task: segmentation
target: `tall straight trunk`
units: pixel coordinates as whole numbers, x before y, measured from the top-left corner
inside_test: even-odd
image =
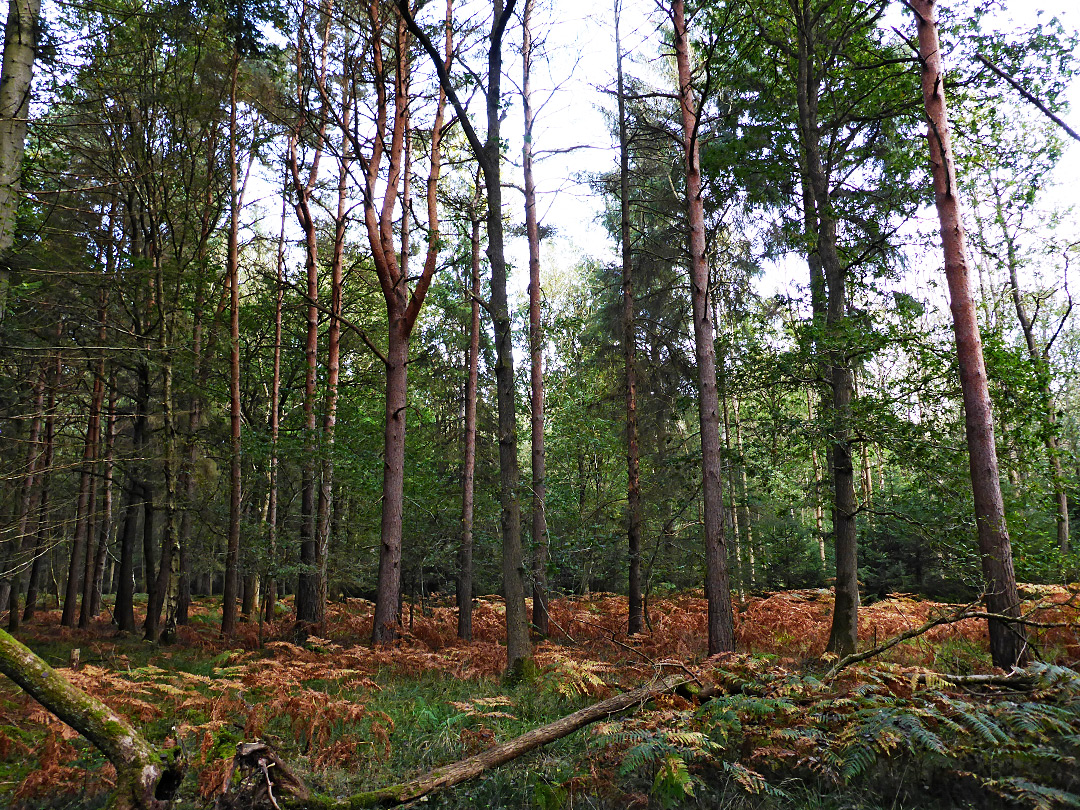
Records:
[[[324,146],[326,113],[324,101],[312,157],[306,178],[302,177],[298,150],[306,116],[300,116],[289,139],[288,166],[296,195],[295,210],[305,236],[305,262],[307,285],[307,331],[305,345],[305,375],[303,409],[304,456],[301,468],[301,508],[299,534],[300,566],[295,602],[298,635],[305,635],[309,626],[318,620],[316,496],[316,414],[315,410],[318,343],[318,245],[317,230],[311,205],[311,196],[318,178],[318,170]],[[330,16],[326,15],[319,52],[316,80],[320,93],[325,98]],[[296,50],[297,98],[299,110],[306,109],[303,85],[305,49],[303,45],[305,37],[300,35],[300,46]],[[302,7],[299,30],[304,32],[311,9],[309,1],[305,0]]]
[[[75,522],[61,626],[75,627],[78,615],[78,597],[81,592],[89,558],[92,492],[96,485],[95,469],[100,438],[100,418],[104,395],[104,358],[101,358],[94,379],[84,444],[79,486],[76,503]],[[101,333],[105,328],[102,323]]]
[[[31,619],[36,609],[39,591],[48,566],[52,527],[50,520],[50,502],[53,460],[55,449],[56,409],[56,387],[52,386],[49,390],[45,410],[45,418],[41,470],[41,477],[39,485],[40,499],[38,506],[38,518],[34,548],[34,558],[30,571],[26,602],[23,614],[24,621]]]
[[[1044,441],[1051,470],[1051,482],[1056,508],[1056,524],[1058,548],[1063,557],[1070,553],[1070,523],[1067,492],[1057,429],[1057,406],[1050,385],[1049,355],[1053,338],[1043,348],[1038,346],[1033,324],[1024,304],[1018,281],[1018,262],[1015,242],[1011,235],[1006,232],[1006,241],[1010,291],[1017,317],[1024,335],[1030,361],[1041,382],[1041,391],[1046,422]],[[998,199],[998,217],[1004,223],[1004,214]]]
[[[826,550],[824,530],[824,516],[821,501],[821,493],[823,486],[820,463],[816,441],[812,435],[810,445],[813,476],[812,492],[816,534],[819,556],[823,572],[826,565]],[[812,425],[814,418],[811,393],[808,388],[806,394],[808,422]]]
[[[488,256],[491,269],[491,290],[490,309],[495,339],[499,453],[503,588],[506,606],[508,672],[522,675],[532,667],[532,652],[524,592],[524,562],[522,550],[520,505],[517,492],[521,476],[518,466],[514,370],[512,349],[513,339],[506,287],[507,279],[502,211],[501,160],[501,86],[503,34],[514,10],[515,0],[492,0],[493,20],[489,40],[486,103],[487,132],[484,141],[480,140],[455,90],[449,71],[448,60],[444,61],[423,31],[412,18],[406,0],[395,0],[399,11],[436,66],[442,90],[452,103],[474,154],[484,174],[487,203]]]
[[[23,554],[34,548],[30,527],[39,510],[41,494],[40,482],[43,472],[44,449],[41,442],[41,431],[45,410],[45,392],[49,370],[48,364],[42,363],[34,388],[34,405],[26,445],[25,475],[17,509],[15,537],[11,541],[11,551],[8,563],[13,571],[10,582],[8,607],[9,611],[8,628],[13,633],[19,626],[19,602],[21,595],[21,570],[24,564]]]
[[[641,536],[643,516],[640,480],[640,451],[636,395],[637,385],[636,352],[636,316],[633,285],[633,246],[631,240],[630,207],[630,170],[629,135],[627,130],[625,89],[620,34],[621,0],[615,0],[615,33],[620,153],[620,229],[622,272],[622,318],[626,421],[627,496],[628,588],[628,635],[643,631],[643,600],[641,576]]]
[[[400,317],[395,321],[391,321],[387,348],[385,410],[383,492],[381,521],[381,544],[375,617],[376,629],[373,636],[376,641],[387,641],[395,637],[400,620],[399,605],[401,597],[401,539],[403,514],[404,458],[404,440],[406,423],[408,334],[401,328]]]
[[[833,493],[833,527],[836,567],[834,607],[828,649],[842,656],[855,652],[857,641],[859,597],[857,575],[857,552],[855,480],[851,446],[851,427],[854,378],[842,344],[847,305],[846,273],[837,250],[837,222],[832,210],[828,170],[821,158],[821,134],[818,117],[820,82],[815,63],[817,45],[816,19],[807,7],[801,7],[798,13],[797,72],[797,92],[801,170],[803,175],[804,215],[808,239],[813,240],[810,258],[815,325],[821,327],[822,296],[824,292],[824,331],[826,343],[824,376],[831,388],[831,397],[827,401],[831,424],[828,453]]]
[[[480,219],[474,214],[471,225],[471,243],[470,306],[469,347],[466,358],[467,375],[464,398],[464,441],[462,482],[462,536],[459,554],[459,567],[457,585],[458,637],[467,641],[472,641],[473,536],[478,380],[478,360],[480,336]]]
[[[328,595],[328,581],[327,566],[331,536],[335,436],[340,370],[340,346],[343,273],[346,229],[349,212],[348,197],[348,182],[351,171],[351,143],[348,133],[352,126],[352,98],[350,93],[344,91],[341,124],[343,132],[338,161],[338,194],[331,268],[331,296],[330,317],[327,336],[327,375],[324,406],[320,485],[317,512],[317,565],[318,569],[316,615],[316,621],[321,624],[325,621],[325,611]]]
[[[522,49],[523,79],[521,92],[524,117],[523,164],[526,228],[529,251],[529,345],[530,357],[532,512],[531,535],[534,552],[533,567],[533,625],[538,635],[545,636],[549,633],[547,583],[548,535],[545,511],[546,486],[545,481],[543,347],[541,319],[542,292],[540,282],[540,243],[533,164],[533,146],[534,114],[532,104],[531,75],[533,48],[531,24],[534,0],[524,0],[522,11],[523,42]]]
[[[102,503],[97,542],[91,579],[91,591],[87,611],[87,624],[99,614],[101,607],[105,566],[111,532],[113,499],[114,453],[117,420],[116,409],[116,380],[114,372],[109,385],[110,391],[104,441],[102,484]],[[80,614],[80,627],[83,627],[83,618]]]
[[[123,519],[123,526],[120,537],[120,558],[116,573],[116,593],[114,617],[120,631],[135,632],[135,622],[133,609],[135,588],[134,571],[135,546],[139,532],[142,510],[143,490],[142,485],[133,471],[129,471],[124,492]]]
[[[744,567],[741,577],[751,588],[756,584],[756,561],[753,530],[750,514],[749,501],[749,488],[742,442],[740,402],[736,397],[734,401],[734,427],[738,465],[739,495],[739,505],[736,515],[740,529],[740,533],[745,542]]]
[[[708,602],[708,649],[710,655],[734,649],[733,617],[728,573],[723,510],[722,460],[719,431],[719,408],[713,322],[709,313],[709,268],[707,264],[704,213],[701,185],[698,112],[692,90],[692,79],[683,0],[673,0],[671,7],[674,30],[683,136],[686,183],[686,202],[689,231],[688,247],[698,380],[699,419],[702,460],[706,572],[705,589]]]
[[[939,218],[961,380],[975,512],[985,593],[984,599],[988,612],[1019,617],[1020,606],[999,478],[991,404],[980,335],[970,281],[964,230],[960,214],[943,83],[944,75],[937,32],[935,0],[912,0],[909,5],[916,16],[922,72],[923,98],[929,123],[928,136],[936,205]],[[1026,662],[1030,657],[1023,626],[990,619],[989,626],[991,656],[995,666],[1006,668]]]
[[[239,252],[238,239],[240,210],[237,116],[237,89],[239,65],[239,55],[234,53],[230,83],[229,142],[230,208],[227,250],[227,269],[230,299],[230,481],[229,520],[225,564],[221,634],[227,637],[234,632],[237,619],[237,606],[242,488],[241,449],[240,357],[239,338]]]
[[[8,253],[13,245],[25,140],[27,132],[34,62],[37,51],[40,8],[40,0],[9,0],[5,32],[2,65],[0,69],[0,324],[5,317],[10,279]]]
[[[78,627],[84,629],[88,627],[93,614],[91,612],[95,582],[96,539],[93,530],[87,530],[83,568],[83,585]],[[99,422],[104,396],[106,367],[104,350],[102,350],[96,367],[91,408],[92,415],[96,404]],[[99,320],[99,330],[98,337],[99,345],[104,346],[107,338],[108,299],[104,288],[101,293],[98,316]],[[97,459],[102,453],[97,450],[91,470],[92,479],[88,511],[93,519],[96,515],[97,508],[96,497],[98,487],[99,465]],[[95,428],[95,440],[101,429]],[[97,525],[91,521],[89,529]]]
[[[177,469],[178,465],[177,436],[173,399],[173,370],[170,337],[163,342],[163,413],[164,445],[163,474],[165,486],[162,550],[154,603],[148,607],[148,617],[146,627],[146,638],[168,644],[175,642],[180,596],[180,538],[177,522]],[[165,624],[158,633],[158,619],[163,605],[165,612]],[[163,335],[169,335],[172,330],[167,323],[162,325]]]
[[[282,319],[284,295],[284,287],[286,194],[283,189],[281,226],[279,235],[275,286],[274,353],[269,414],[269,422],[271,442],[268,477],[267,525],[269,560],[265,586],[264,606],[266,619],[272,622],[276,615],[278,555],[277,544],[279,449],[282,329]]]

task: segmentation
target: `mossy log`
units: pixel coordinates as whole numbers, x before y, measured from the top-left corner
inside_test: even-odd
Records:
[[[125,720],[98,699],[76,688],[28,648],[6,632],[0,629],[0,670],[43,706],[82,735],[104,754],[117,770],[117,785],[109,806],[115,810],[155,810],[166,807],[179,784],[182,774],[182,764],[168,751],[160,751],[150,744]]]
[[[339,799],[312,794],[280,761],[267,746],[260,743],[239,745],[234,763],[237,769],[246,775],[239,789],[219,800],[218,808],[280,807],[292,810],[352,810],[399,805],[470,780],[491,769],[511,761],[537,748],[562,738],[594,722],[644,703],[660,695],[675,691],[685,680],[661,679],[631,691],[608,698],[476,755],[433,770],[413,780]]]

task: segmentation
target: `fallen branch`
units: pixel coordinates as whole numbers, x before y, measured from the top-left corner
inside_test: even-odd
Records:
[[[1027,670],[1015,670],[1007,675],[988,674],[958,675],[935,673],[922,673],[917,676],[915,683],[932,686],[936,683],[944,682],[954,686],[967,687],[1003,687],[1018,690],[1031,689],[1038,681],[1036,674]]]
[[[48,710],[77,731],[99,749],[114,766],[117,773],[116,789],[109,806],[114,810],[154,810],[167,807],[183,776],[183,765],[175,759],[176,750],[160,751],[147,742],[129,723],[96,698],[78,689],[58,674],[33,652],[6,632],[0,629],[0,670]]]
[[[918,627],[905,631],[868,650],[848,655],[838,661],[824,676],[825,681],[833,680],[844,668],[876,656],[905,641],[921,636],[933,628],[970,619],[996,620],[1006,623],[1039,628],[1051,628],[1073,626],[1075,622],[1042,622],[1026,618],[1029,614],[1048,606],[1037,606],[1025,616],[1013,616],[983,611],[973,611],[966,606],[954,614],[933,618]]]
[[[273,782],[272,790],[276,797],[275,805],[292,810],[359,810],[363,808],[395,806],[412,801],[439,790],[455,786],[472,779],[491,769],[507,763],[537,748],[562,738],[592,723],[646,702],[656,697],[673,691],[686,681],[681,680],[661,679],[652,683],[602,701],[466,759],[438,768],[411,781],[339,799],[314,795],[261,743],[239,745],[235,762],[236,768],[248,775],[255,775],[270,788],[268,773],[288,774],[288,778]],[[223,797],[216,806],[220,808],[260,807],[252,803],[250,793]],[[263,807],[275,806],[267,802]]]

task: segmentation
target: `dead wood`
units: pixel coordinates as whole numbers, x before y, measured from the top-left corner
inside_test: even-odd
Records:
[[[844,656],[824,676],[823,681],[832,680],[844,669],[851,665],[874,657],[905,641],[918,637],[936,627],[960,622],[969,619],[990,619],[1024,627],[1051,628],[1073,626],[1076,622],[1042,622],[1027,618],[1037,611],[1060,606],[1056,605],[1038,605],[1023,616],[1011,616],[1004,614],[972,610],[970,604],[952,614],[936,617],[915,628],[903,632],[870,649]]]
[[[117,771],[116,787],[109,805],[113,810],[153,810],[166,807],[179,786],[184,770],[184,763],[177,758],[178,749],[160,750],[154,747],[123,718],[98,699],[76,688],[27,647],[0,629],[0,670],[48,710],[81,734],[106,756]]]
[[[468,781],[491,769],[511,761],[537,748],[560,739],[596,721],[645,703],[657,696],[671,692],[686,682],[682,679],[660,679],[634,690],[608,698],[466,759],[438,768],[407,782],[339,799],[315,795],[262,743],[240,744],[233,767],[242,774],[239,789],[220,799],[217,807],[222,810],[244,807],[257,810],[356,810],[362,808],[395,806]]]

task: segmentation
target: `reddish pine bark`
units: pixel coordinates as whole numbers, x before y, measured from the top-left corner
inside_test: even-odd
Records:
[[[987,611],[993,613],[1019,617],[1020,606],[1001,491],[990,396],[974,300],[971,291],[965,234],[959,208],[943,84],[944,77],[937,30],[934,0],[913,0],[909,5],[916,16],[922,72],[922,90],[929,125],[928,138],[936,206],[938,212],[960,372],[973,494]],[[991,619],[989,625],[991,655],[994,664],[1005,669],[1026,662],[1030,656],[1022,626]]]

